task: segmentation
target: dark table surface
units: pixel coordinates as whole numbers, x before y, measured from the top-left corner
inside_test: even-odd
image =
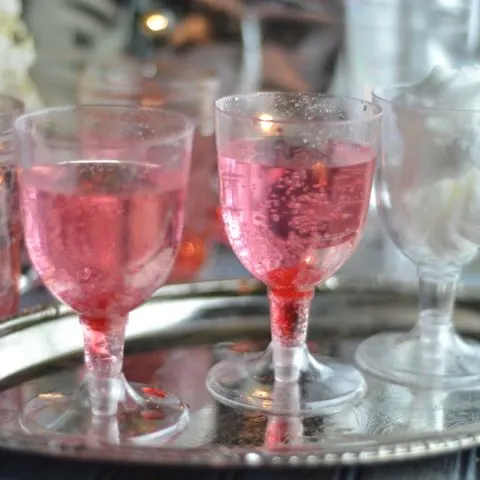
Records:
[[[479,478],[478,457],[474,451],[468,451],[452,455],[435,458],[423,461],[383,466],[352,468],[328,469],[317,468],[307,470],[273,469],[269,470],[263,469],[254,470],[250,469],[239,470],[225,469],[188,469],[184,467],[173,468],[143,467],[94,463],[83,463],[0,451],[0,480],[78,480],[129,480],[133,479],[146,480],[188,480],[265,480],[423,480],[473,480]]]

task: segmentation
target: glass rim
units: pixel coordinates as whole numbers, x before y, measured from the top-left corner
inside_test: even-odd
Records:
[[[151,106],[95,104],[96,105],[69,105],[46,108],[23,114],[16,119],[14,123],[14,129],[17,133],[28,134],[30,130],[28,126],[28,121],[38,118],[46,117],[48,114],[63,113],[72,113],[80,111],[128,111],[132,112],[136,111],[157,112],[172,118],[176,118],[183,121],[182,131],[175,135],[168,137],[168,141],[170,141],[181,138],[189,134],[193,134],[195,130],[196,126],[195,122],[189,117],[181,113],[162,108]]]
[[[343,125],[366,124],[373,122],[381,118],[383,111],[380,106],[370,101],[348,96],[318,93],[308,92],[293,92],[269,91],[267,92],[257,92],[242,94],[234,94],[221,97],[214,102],[215,111],[228,117],[243,120],[252,120],[252,115],[236,114],[222,107],[221,104],[229,99],[253,97],[266,97],[276,95],[294,95],[304,97],[330,99],[340,99],[359,104],[367,105],[373,109],[374,113],[370,118],[358,118],[343,120],[329,120],[315,119],[311,120],[301,119],[292,119],[284,118],[276,119],[272,114],[272,119],[264,120],[259,120],[270,122],[281,125],[303,124],[308,125]]]
[[[155,62],[139,61],[137,65],[137,72],[142,79],[148,81],[153,81],[159,85],[174,87],[185,87],[191,85],[195,85],[218,90],[220,88],[221,80],[217,72],[211,69],[203,69],[187,68],[183,70],[177,70],[161,72],[151,76],[146,75],[142,73],[143,69],[151,65],[155,66]],[[123,84],[110,83],[97,74],[103,72],[107,68],[110,70],[116,66],[122,66],[122,64],[107,60],[93,64],[86,68],[84,73],[80,81],[80,85],[92,86],[96,86],[100,85],[105,87],[112,86],[121,91],[129,91],[138,90],[137,86],[127,86]]]
[[[214,88],[220,88],[220,78],[217,76],[210,76],[197,75],[189,76],[195,72],[187,70],[183,72],[178,72],[185,74],[183,75],[176,76],[172,74],[168,74],[164,76],[155,77],[143,77],[147,80],[154,81],[160,85],[178,87],[176,86],[183,87],[196,84],[197,85],[206,86]]]
[[[405,88],[409,88],[419,85],[415,83],[401,83],[385,86],[378,86],[372,89],[372,99],[375,99],[390,105],[412,110],[422,111],[469,114],[480,114],[480,109],[473,109],[457,108],[445,106],[437,107],[432,107],[420,105],[410,105],[404,102],[388,98],[385,94],[386,91],[400,91]]]
[[[165,77],[144,77],[145,80],[154,82],[160,86],[176,88],[184,88],[189,86],[193,86],[208,89],[213,91],[220,89],[220,81],[218,78],[196,77],[183,78]],[[152,89],[139,87],[135,85],[129,86],[113,83],[109,83],[100,79],[96,79],[93,81],[88,77],[84,77],[81,81],[81,87],[94,87],[101,86],[104,88],[114,88],[116,92],[127,92],[148,91]],[[203,92],[199,92],[198,95],[205,93]]]

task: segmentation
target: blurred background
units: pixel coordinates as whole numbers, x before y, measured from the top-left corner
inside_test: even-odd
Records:
[[[436,65],[457,66],[476,61],[480,52],[480,0],[95,0],[1,0],[0,9],[0,47],[4,68],[0,67],[0,89],[24,99],[27,110],[68,103],[132,103],[163,106],[185,112],[197,121],[189,209],[183,245],[170,282],[177,282],[205,278],[231,278],[248,275],[230,253],[224,236],[218,205],[212,103],[220,95],[261,90],[272,90],[325,92],[368,99],[373,85],[419,80]],[[372,208],[362,245],[339,276],[382,278],[386,281],[406,282],[415,280],[414,268],[386,239],[377,221],[372,197]],[[478,265],[473,265],[464,275],[474,282]],[[371,254],[382,259],[372,267]]]

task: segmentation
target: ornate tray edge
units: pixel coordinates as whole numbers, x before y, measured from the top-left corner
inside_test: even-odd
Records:
[[[216,449],[198,448],[187,449],[163,447],[121,447],[108,444],[104,446],[97,444],[93,447],[82,440],[73,438],[67,442],[52,438],[18,435],[8,431],[0,431],[0,447],[11,450],[54,456],[60,455],[64,458],[125,463],[197,466],[224,467],[252,467],[273,466],[290,467],[347,466],[365,464],[374,464],[431,457],[474,447],[480,445],[480,432],[473,434],[453,435],[447,439],[437,439],[433,437],[426,440],[410,440],[393,444],[387,442],[377,447],[368,447],[368,442],[360,442],[353,448],[336,452],[331,447],[327,453],[318,448],[287,449],[275,451],[222,447]],[[128,461],[124,452],[128,449]]]

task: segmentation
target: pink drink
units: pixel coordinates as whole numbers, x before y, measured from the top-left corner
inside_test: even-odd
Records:
[[[168,282],[172,283],[189,282],[195,279],[208,259],[209,245],[212,235],[212,230],[215,226],[214,209],[216,199],[214,193],[212,185],[215,172],[216,160],[215,140],[213,135],[203,136],[198,127],[194,137],[191,164],[191,169],[188,190],[185,225],[181,245],[172,270],[169,277]]]
[[[18,208],[17,181],[16,168],[15,164],[6,163],[0,166],[0,277],[0,318],[4,318],[15,314],[18,308],[19,294],[20,260],[21,252],[21,226]]]
[[[173,263],[181,239],[183,210],[182,176],[172,174],[156,165],[96,160],[72,162],[48,166],[36,166],[20,173],[19,180],[26,241],[32,261],[48,288],[60,299],[86,317],[94,330],[101,331],[106,328],[105,319],[112,316],[125,315],[146,300],[164,281]]]
[[[288,145],[288,139],[270,138],[235,143],[223,149],[224,155],[220,158],[219,167],[220,171],[222,212],[226,230],[232,247],[239,259],[251,273],[281,295],[295,295],[310,291],[313,287],[329,277],[349,258],[358,242],[367,214],[374,167],[374,156],[368,147],[344,143],[331,143],[322,151],[303,147],[292,147]]]

